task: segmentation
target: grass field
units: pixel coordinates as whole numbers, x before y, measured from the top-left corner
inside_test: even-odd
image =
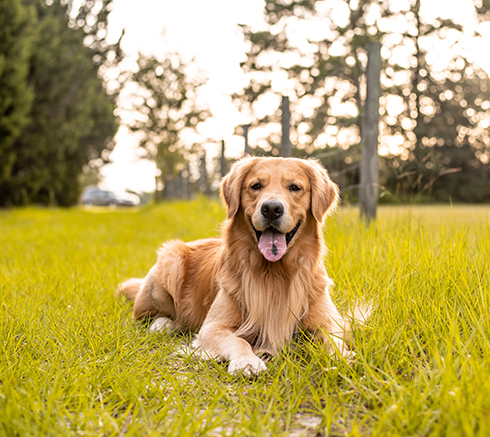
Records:
[[[194,239],[218,235],[224,212],[218,203],[202,199],[190,202],[173,203],[132,211],[24,209],[0,212],[0,436],[357,436],[490,435],[490,206],[382,207],[376,224],[366,228],[359,222],[357,209],[343,208],[327,222],[326,237],[330,252],[326,267],[335,284],[334,300],[343,311],[353,302],[366,298],[376,307],[367,325],[356,331],[356,360],[350,364],[331,356],[303,334],[268,363],[268,371],[252,379],[228,376],[226,363],[203,362],[179,354],[179,346],[190,342],[191,332],[179,335],[149,334],[146,326],[131,321],[131,304],[112,296],[118,283],[131,276],[144,276],[155,259],[155,251],[161,242],[171,238]]]

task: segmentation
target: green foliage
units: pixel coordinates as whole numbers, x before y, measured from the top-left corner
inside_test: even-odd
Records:
[[[464,29],[454,20],[436,18],[426,21],[421,13],[421,0],[411,0],[402,5],[390,0],[363,0],[352,2],[292,1],[266,0],[264,12],[267,29],[255,31],[247,26],[242,26],[244,38],[249,44],[247,59],[241,66],[251,80],[243,92],[234,96],[241,109],[252,117],[254,125],[279,124],[280,110],[258,119],[254,114],[258,102],[265,96],[281,92],[273,82],[279,73],[287,74],[289,81],[286,92],[291,96],[293,137],[299,155],[327,155],[331,159],[322,158],[343,189],[349,189],[358,178],[359,146],[362,136],[361,122],[365,92],[364,73],[367,60],[364,48],[369,41],[382,41],[384,64],[382,74],[383,96],[381,100],[381,144],[387,157],[383,162],[380,178],[384,192],[407,199],[423,195],[437,201],[447,201],[450,197],[457,201],[478,202],[490,200],[490,188],[480,182],[490,176],[490,137],[487,132],[490,115],[490,81],[486,73],[469,60],[463,47]],[[474,1],[475,18],[483,23],[490,15],[490,3]],[[276,128],[269,136],[263,146],[270,150],[278,149],[279,135]],[[316,149],[328,149],[322,153]]]
[[[0,184],[11,176],[12,168],[15,158],[15,152],[12,145],[27,123],[32,97],[32,90],[28,83],[29,59],[31,54],[33,15],[32,8],[23,6],[22,0],[0,0],[0,7]]]
[[[29,59],[28,85],[34,95],[29,114],[29,121],[18,135],[13,145],[14,157],[9,178],[0,184],[0,205],[16,205],[33,203],[71,205],[77,202],[79,194],[78,178],[84,166],[112,147],[112,139],[118,126],[114,115],[114,101],[107,94],[102,80],[98,75],[98,68],[93,61],[94,51],[83,44],[85,36],[83,30],[70,28],[66,6],[57,1],[48,6],[43,0],[33,0],[27,4],[35,9],[37,20],[32,30],[33,36],[31,55]]]
[[[171,436],[222,435],[245,436],[385,435],[408,436],[489,435],[488,411],[490,407],[489,275],[490,239],[489,207],[381,207],[376,222],[369,227],[358,221],[358,210],[345,207],[327,221],[326,238],[330,251],[325,267],[336,284],[332,297],[343,312],[354,303],[366,298],[375,308],[367,325],[355,331],[356,358],[351,364],[328,355],[324,348],[302,333],[276,357],[268,361],[268,371],[250,380],[226,374],[227,363],[202,362],[178,351],[190,343],[190,335],[149,334],[146,325],[131,320],[131,304],[113,297],[117,283],[131,276],[143,276],[153,264],[158,243],[171,238],[190,240],[218,235],[224,211],[217,203],[201,199],[191,202],[168,203],[135,211],[92,209],[53,210],[23,209],[0,212],[0,327],[2,352],[0,356],[0,435],[84,435]]]
[[[399,59],[397,63],[390,57],[385,71],[390,85],[389,92],[403,99],[404,110],[394,117],[387,116],[384,123],[385,132],[403,137],[403,153],[386,162],[391,171],[385,175],[384,184],[404,196],[422,195],[437,201],[443,201],[488,202],[490,198],[490,186],[481,182],[490,178],[490,139],[486,125],[490,116],[490,81],[487,74],[464,56],[461,43],[464,36],[461,26],[450,20],[437,19],[430,23],[423,20],[420,10],[422,4],[418,0],[401,16],[408,17],[411,13],[413,31],[403,35],[402,44],[412,44],[415,49],[412,62],[415,66],[411,72],[411,82],[404,87],[395,86],[397,74],[406,69]],[[453,40],[453,47],[444,69],[439,69],[434,61],[434,46],[443,51],[442,41]],[[476,17],[482,21],[490,14],[490,6],[475,9]],[[390,44],[390,50],[396,50],[395,44]]]
[[[332,19],[331,9],[335,6],[329,6],[327,11],[318,9],[319,1],[315,0],[286,2],[278,0],[267,0],[264,11],[264,18],[268,26],[267,30],[255,31],[247,26],[242,26],[244,38],[249,44],[246,61],[242,64],[242,68],[249,76],[250,82],[243,92],[234,96],[241,109],[249,113],[256,125],[271,123],[279,123],[280,110],[259,119],[254,116],[254,106],[265,93],[277,93],[272,86],[273,77],[280,72],[286,72],[289,82],[287,93],[291,95],[292,111],[292,138],[298,149],[311,153],[318,147],[324,147],[325,143],[319,137],[325,130],[326,125],[337,125],[339,130],[356,125],[355,134],[360,135],[360,116],[362,112],[360,81],[364,71],[365,56],[362,48],[369,41],[377,38],[368,35],[362,11],[349,8],[350,18],[346,24],[339,24]],[[331,105],[334,100],[341,104],[347,102],[355,106],[356,114],[340,115],[338,110]],[[279,144],[279,134],[273,133],[267,139],[273,145]],[[342,45],[342,54],[331,52],[333,43]],[[309,28],[316,28],[315,36],[310,35]],[[320,22],[324,31],[318,33],[318,27]],[[313,107],[313,116],[307,113]]]
[[[102,73],[121,62],[124,57],[121,46],[121,41],[124,33],[124,29],[117,42],[108,44],[107,40],[109,15],[113,8],[113,0],[97,0],[99,1],[86,0],[81,2],[73,0],[66,0],[68,10],[76,13],[75,18],[70,18],[69,25],[77,29],[82,29],[85,35],[84,40],[84,44],[91,49],[93,56],[93,61]],[[117,89],[112,92],[120,90]]]
[[[169,54],[165,59],[161,60],[154,56],[148,56],[140,53],[137,61],[138,69],[129,75],[130,80],[136,87],[131,99],[132,106],[130,110],[137,115],[128,122],[130,129],[140,135],[140,146],[145,150],[147,158],[153,160],[160,171],[160,181],[168,188],[177,175],[185,166],[194,150],[183,142],[182,135],[186,132],[195,131],[196,127],[210,115],[208,110],[197,103],[197,91],[205,83],[198,78],[191,78],[187,72],[189,68],[177,54]]]

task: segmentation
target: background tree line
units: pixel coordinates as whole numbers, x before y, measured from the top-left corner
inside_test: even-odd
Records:
[[[479,202],[490,201],[490,82],[488,76],[474,61],[463,43],[467,30],[455,20],[424,14],[422,0],[393,1],[389,0],[266,0],[264,11],[265,27],[259,30],[241,26],[244,39],[248,46],[245,60],[241,66],[249,81],[248,86],[231,97],[240,111],[251,119],[251,129],[260,131],[259,140],[250,152],[262,155],[279,155],[281,146],[281,98],[287,94],[291,102],[292,141],[295,156],[316,157],[329,169],[348,200],[358,200],[360,150],[364,101],[366,96],[365,72],[367,61],[365,47],[369,42],[381,41],[383,58],[380,136],[381,143],[380,190],[382,201],[393,202],[417,200]],[[171,62],[161,65],[154,59],[140,59],[146,67],[153,63],[151,70],[161,69],[161,79],[142,67],[133,79],[147,92],[137,111],[148,115],[131,126],[134,131],[145,132],[141,145],[155,157],[167,187],[171,187],[197,150],[181,146],[175,120],[168,120],[169,107],[176,108],[182,127],[194,127],[210,114],[184,100],[171,101],[175,89],[184,89],[189,79],[181,68],[176,76],[182,79],[181,85],[173,90],[162,78],[176,75]],[[490,0],[472,0],[476,24],[490,19]],[[197,83],[191,87],[193,97],[201,84]],[[269,101],[269,111],[262,115]]]
[[[109,159],[118,125],[125,125],[138,135],[143,157],[154,161],[159,171],[157,188],[162,189],[167,197],[173,197],[183,174],[189,174],[188,163],[196,153],[201,156],[202,148],[196,144],[190,146],[181,138],[210,115],[205,106],[197,104],[197,90],[205,81],[199,77],[189,77],[187,64],[175,53],[164,53],[162,57],[141,53],[135,63],[122,64],[125,57],[121,48],[122,35],[116,43],[107,42],[108,18],[112,8],[112,0],[0,0],[0,206],[33,204],[72,205],[78,201],[82,184],[98,182],[98,171]],[[117,79],[107,80],[109,76]]]
[[[258,31],[243,25],[243,34],[249,48],[242,68],[249,77],[249,86],[233,97],[239,108],[252,118],[252,128],[263,129],[263,138],[255,152],[265,154],[279,154],[279,111],[272,110],[265,116],[257,118],[257,108],[272,96],[276,96],[274,109],[279,107],[281,94],[286,93],[292,101],[292,136],[296,156],[318,156],[330,170],[348,198],[356,200],[359,180],[359,170],[362,110],[365,92],[366,43],[373,41],[381,41],[383,58],[380,138],[383,154],[380,172],[381,193],[389,200],[428,199],[434,201],[455,201],[478,202],[490,200],[490,141],[488,128],[490,124],[490,83],[487,74],[475,63],[463,45],[464,29],[454,20],[437,17],[426,18],[421,0],[398,2],[387,0],[324,1],[314,0],[266,0],[264,14],[266,27]],[[490,19],[490,1],[474,0],[474,16],[477,23]]]
[[[33,203],[68,205],[76,203],[79,195],[79,177],[84,166],[97,159],[107,159],[107,151],[113,147],[113,140],[118,124],[114,115],[115,97],[108,94],[99,72],[100,67],[116,61],[121,54],[117,46],[106,44],[107,21],[111,0],[88,1],[75,11],[71,1],[17,0],[0,0],[0,205],[17,205]]]
[[[295,156],[319,158],[331,172],[347,199],[357,201],[363,104],[365,99],[366,43],[379,40],[383,47],[381,118],[381,196],[388,201],[419,199],[477,202],[490,201],[490,99],[490,80],[467,52],[463,42],[465,29],[457,21],[424,15],[424,0],[359,0],[265,0],[264,15],[265,27],[259,30],[240,26],[248,48],[242,68],[250,83],[232,98],[260,138],[251,153],[277,155],[280,147],[280,101],[287,94],[291,102],[292,141]],[[0,206],[35,203],[69,205],[76,203],[80,192],[81,176],[94,175],[109,158],[118,124],[127,125],[138,137],[143,157],[153,160],[159,170],[157,188],[164,197],[189,196],[187,187],[201,185],[209,192],[202,145],[188,138],[210,114],[206,106],[199,102],[199,88],[205,83],[201,75],[190,72],[189,65],[173,52],[156,56],[141,53],[133,65],[124,64],[120,40],[111,44],[107,41],[108,20],[113,0],[0,0]],[[489,21],[490,0],[473,0],[475,22]],[[117,80],[107,81],[108,71],[116,72]],[[197,182],[188,183],[192,172]]]

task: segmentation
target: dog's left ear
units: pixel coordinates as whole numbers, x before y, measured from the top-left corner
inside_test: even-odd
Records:
[[[308,160],[303,162],[305,163],[305,169],[309,178],[311,189],[311,210],[313,216],[317,222],[322,223],[326,213],[329,213],[336,209],[339,199],[339,191],[338,187],[330,178],[326,169],[319,162],[312,160]]]
[[[222,180],[220,187],[220,191],[221,197],[227,207],[227,216],[229,220],[236,215],[240,207],[241,191],[244,180],[247,174],[254,164],[257,158],[251,157],[246,157],[233,164],[230,171]]]

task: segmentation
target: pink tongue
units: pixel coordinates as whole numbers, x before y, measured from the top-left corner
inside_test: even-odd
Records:
[[[269,229],[263,231],[259,241],[259,249],[267,260],[273,262],[277,261],[282,258],[287,249],[287,247],[285,235],[269,228]]]

